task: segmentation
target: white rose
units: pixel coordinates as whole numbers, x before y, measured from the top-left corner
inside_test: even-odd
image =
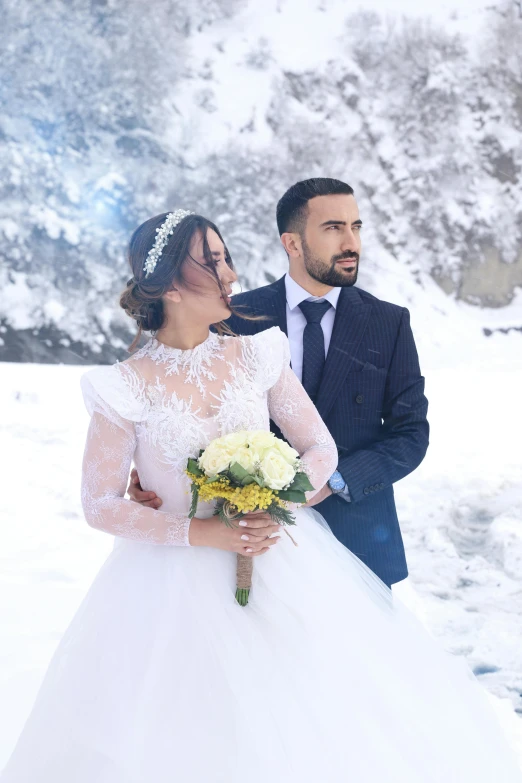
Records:
[[[281,455],[293,466],[299,458],[299,453],[287,443],[281,439],[277,439],[275,446]]]
[[[217,440],[211,442],[199,459],[199,467],[205,472],[207,476],[214,476],[228,468],[230,464],[231,453],[221,441]]]
[[[259,446],[263,448],[266,448],[273,444],[276,439],[275,435],[269,430],[255,430],[247,433],[248,439],[249,444]]]
[[[243,430],[243,431],[229,433],[229,434],[218,439],[217,438],[215,442],[219,441],[221,443],[229,450],[231,454],[243,446],[247,445],[249,433]]]
[[[274,434],[269,431],[261,430],[256,431],[249,432],[248,444],[262,457],[268,450],[273,448],[276,442],[276,438]]]
[[[249,473],[253,474],[256,463],[260,461],[259,454],[254,449],[244,446],[242,446],[233,453],[230,464],[237,463]]]
[[[279,452],[274,449],[265,454],[261,461],[261,473],[266,484],[270,488],[276,490],[280,490],[292,482],[295,472],[293,468]]]

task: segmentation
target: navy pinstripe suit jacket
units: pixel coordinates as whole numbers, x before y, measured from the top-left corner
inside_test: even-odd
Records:
[[[428,405],[407,309],[383,301],[355,287],[342,288],[336,311],[333,332],[316,404],[338,447],[339,458],[338,467],[349,487],[352,502],[348,503],[340,497],[331,496],[317,506],[338,539],[364,562],[388,585],[404,579],[408,574],[403,542],[397,516],[392,485],[415,469],[424,457],[428,446],[429,426],[426,418]],[[236,334],[254,334],[277,324],[287,334],[285,282],[283,278],[273,284],[234,296],[233,305],[240,313],[269,316],[262,321],[249,321],[233,316],[226,323]]]

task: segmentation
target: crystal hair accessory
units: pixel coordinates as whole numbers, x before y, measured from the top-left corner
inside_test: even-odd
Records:
[[[186,210],[180,209],[168,214],[164,222],[156,231],[157,236],[153,246],[149,252],[144,266],[145,276],[146,277],[153,273],[169,237],[173,232],[177,225],[186,217],[196,213]]]

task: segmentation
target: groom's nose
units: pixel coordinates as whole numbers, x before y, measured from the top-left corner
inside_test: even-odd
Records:
[[[359,252],[360,243],[359,242],[359,236],[349,229],[344,233],[342,240],[341,247],[341,251],[344,252],[352,251],[353,252]]]

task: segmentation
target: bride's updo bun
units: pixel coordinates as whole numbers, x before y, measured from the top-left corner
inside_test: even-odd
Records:
[[[166,315],[163,300],[164,295],[178,285],[187,287],[182,268],[184,261],[188,258],[197,263],[190,255],[190,246],[195,232],[200,231],[204,238],[203,246],[206,263],[202,268],[208,273],[213,274],[221,290],[226,293],[215,271],[215,263],[207,241],[207,232],[210,228],[223,240],[220,231],[212,222],[197,214],[189,214],[181,220],[170,235],[152,272],[147,275],[144,268],[149,252],[153,247],[157,237],[157,230],[165,223],[168,213],[163,213],[148,220],[138,227],[132,236],[129,244],[128,257],[132,275],[120,297],[120,305],[129,316],[137,322],[138,332],[128,351],[132,351],[138,345],[142,332],[156,332],[165,325]],[[231,258],[225,245],[225,250],[228,263],[232,266]]]
[[[120,305],[128,315],[136,321],[143,331],[157,331],[163,325],[164,317],[163,299],[158,299],[140,288],[140,284],[132,278],[127,282],[127,286],[120,296]]]

